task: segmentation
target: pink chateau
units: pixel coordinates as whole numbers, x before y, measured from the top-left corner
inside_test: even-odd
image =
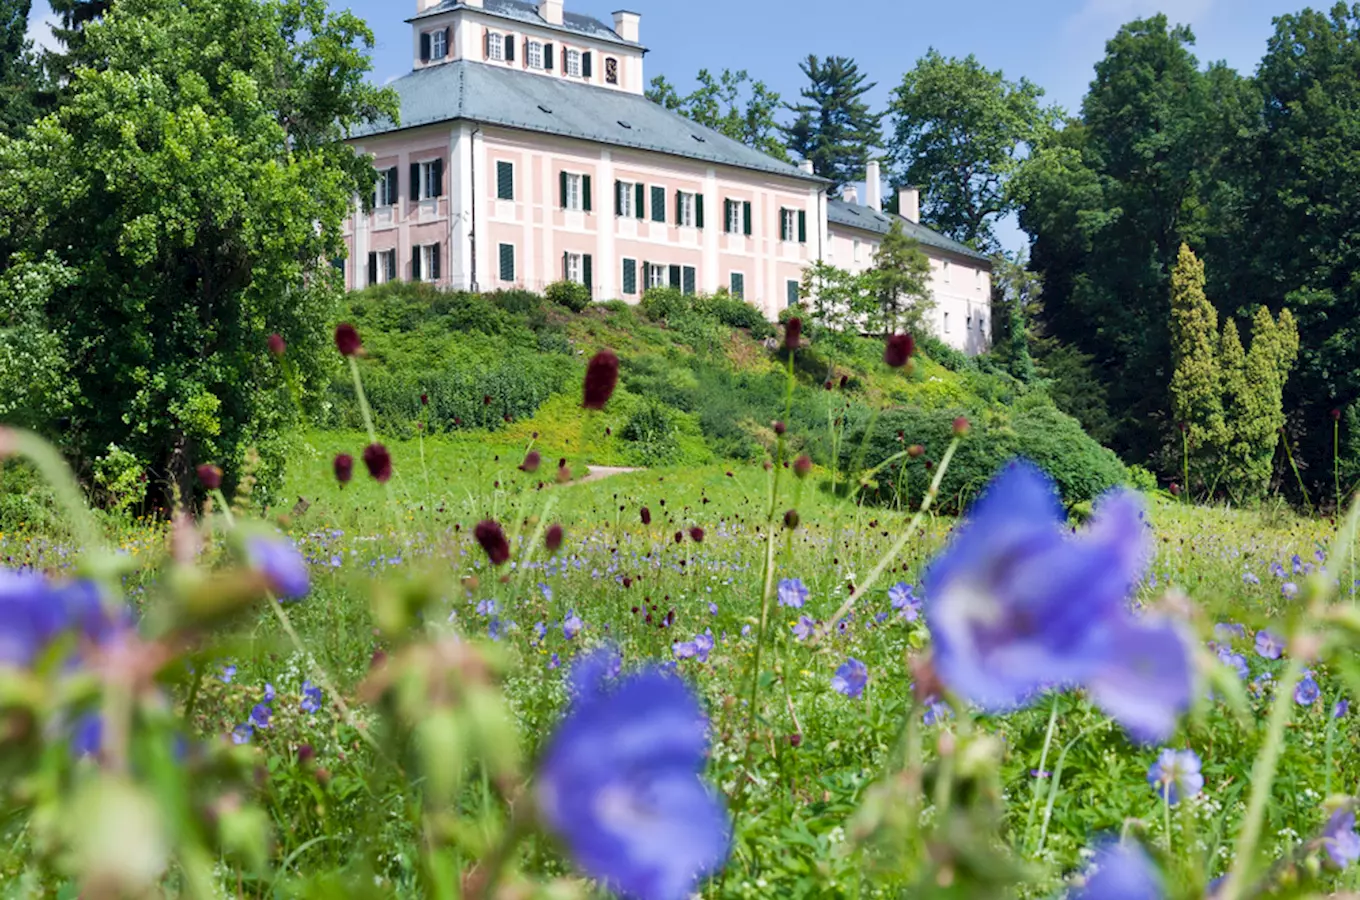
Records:
[[[347,229],[346,285],[352,289],[393,280],[426,281],[465,290],[542,289],[555,281],[572,280],[587,285],[595,298],[636,302],[649,286],[671,285],[688,292],[732,291],[758,306],[772,319],[797,296],[804,268],[819,259],[854,272],[871,267],[876,248],[897,217],[883,211],[878,163],[871,163],[864,206],[851,191],[834,200],[808,166],[790,166],[646,100],[639,14],[615,12],[612,25],[565,11],[560,0],[420,0],[411,24],[415,70],[391,84],[401,98],[401,124],[384,123],[353,135],[351,143],[380,173],[371,214],[358,201]],[[932,260],[933,328],[948,343],[973,355],[988,348],[991,264],[986,257],[919,224],[919,196],[909,188],[899,195],[903,226]]]

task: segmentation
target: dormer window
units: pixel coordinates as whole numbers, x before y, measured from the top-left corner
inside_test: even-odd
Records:
[[[570,77],[582,78],[582,54],[579,50],[569,49],[564,53],[566,75]]]
[[[486,38],[485,55],[488,60],[515,62],[515,42],[513,36],[491,31],[487,31]]]
[[[441,29],[432,34],[431,49],[431,58],[436,60],[446,58],[448,51],[448,35],[446,30]]]
[[[528,41],[527,46],[526,62],[529,68],[541,70],[545,68],[545,46],[542,42],[534,41]]]

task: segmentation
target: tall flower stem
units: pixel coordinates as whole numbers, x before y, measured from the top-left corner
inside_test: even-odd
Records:
[[[1038,809],[1041,793],[1040,783],[1045,776],[1047,761],[1055,734],[1061,697],[1061,694],[1055,692],[1054,700],[1038,767],[1039,775],[1035,777],[1031,800],[1026,824],[1024,846],[1029,847],[1029,838]]]
[[[1306,505],[1311,515],[1314,508],[1310,497],[1292,453],[1292,449],[1287,435],[1282,428],[1280,431],[1281,441],[1283,442],[1289,464],[1295,476]]]
[[[859,585],[825,626],[809,640],[814,647],[834,625],[853,609],[855,602],[869,591],[888,568],[893,565],[910,541],[915,537],[938,494],[944,476],[960,443],[960,438],[956,437],[948,447],[937,469],[936,474],[917,512],[896,542],[882,558],[866,579]]]
[[[1234,848],[1233,863],[1226,880],[1220,889],[1219,900],[1240,900],[1245,890],[1264,822],[1264,814],[1269,800],[1278,763],[1283,750],[1285,731],[1290,717],[1294,691],[1302,676],[1303,662],[1293,655],[1277,687],[1270,715],[1266,741],[1252,768],[1250,780],[1252,786],[1245,818]]]
[[[371,443],[379,443],[374,425],[370,406],[366,396],[355,356],[348,356],[347,358],[363,420]]]

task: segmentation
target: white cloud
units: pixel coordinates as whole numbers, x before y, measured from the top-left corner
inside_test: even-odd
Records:
[[[1069,33],[1088,33],[1094,31],[1109,32],[1134,19],[1165,12],[1172,24],[1195,24],[1205,16],[1214,5],[1215,0],[1086,0],[1081,9],[1069,19],[1066,26]]]

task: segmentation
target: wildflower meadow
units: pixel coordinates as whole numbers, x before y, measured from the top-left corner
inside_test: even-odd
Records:
[[[932,512],[958,449],[979,438],[958,418],[917,509],[868,508],[857,485],[788,451],[784,425],[768,459],[740,466],[652,468],[591,480],[578,461],[545,459],[533,440],[510,455],[482,443],[342,432],[307,437],[288,484],[313,498],[282,514],[252,504],[249,475],[231,498],[211,461],[197,468],[206,503],[178,507],[168,522],[116,523],[92,512],[57,452],[27,431],[0,430],[0,453],[29,460],[56,492],[69,529],[0,536],[0,738],[3,766],[0,873],[4,896],[622,898],[757,897],[1064,897],[1076,900],[1340,896],[1360,886],[1355,808],[1360,758],[1350,701],[1359,689],[1355,505],[1339,522],[1194,507],[1165,495],[1118,487],[1073,520],[1046,471],[1022,457],[1007,461],[959,518]],[[586,429],[609,405],[619,382],[619,357],[602,349],[587,364],[577,413]],[[335,338],[366,416],[359,331],[342,324]],[[889,376],[915,365],[909,338],[887,340],[882,366]],[[802,341],[791,323],[784,347],[790,386]]]

